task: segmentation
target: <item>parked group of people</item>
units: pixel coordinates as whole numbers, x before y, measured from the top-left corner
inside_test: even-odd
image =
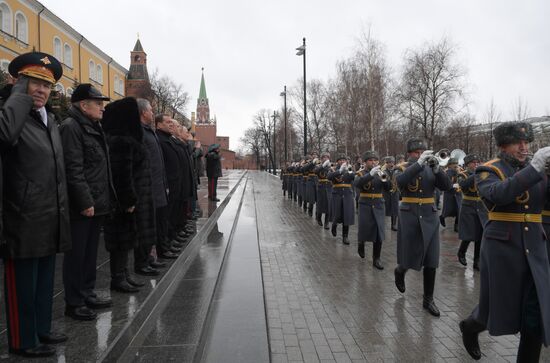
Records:
[[[97,255],[101,231],[110,256],[111,290],[122,293],[135,293],[145,284],[130,273],[129,256],[133,252],[133,272],[138,275],[155,276],[167,265],[166,259],[176,259],[195,231],[194,223],[200,212],[197,201],[197,190],[200,180],[202,149],[186,128],[166,114],[155,115],[148,100],[128,97],[103,105],[110,100],[91,84],[79,84],[71,96],[71,104],[66,120],[55,120],[47,105],[52,87],[62,76],[62,67],[58,60],[46,53],[34,52],[18,56],[9,65],[8,69],[15,82],[0,90],[0,145],[2,173],[2,193],[1,244],[5,267],[5,295],[9,352],[28,357],[41,357],[55,354],[54,344],[66,341],[67,335],[51,330],[56,253],[63,252],[63,278],[66,308],[65,315],[76,320],[92,320],[96,318],[95,310],[111,307],[112,299],[95,294]],[[210,176],[216,170],[215,178],[221,176],[218,146],[209,150],[207,161]]]
[[[550,345],[550,273],[548,236],[550,232],[550,184],[547,176],[550,160],[550,147],[541,148],[530,159],[529,145],[534,139],[532,126],[525,122],[506,122],[496,127],[493,132],[499,152],[498,157],[483,164],[476,154],[464,155],[463,161],[453,158],[446,160],[446,169],[442,165],[442,159],[428,149],[423,139],[413,138],[406,142],[407,160],[396,163],[393,157],[384,157],[384,165],[379,165],[379,155],[373,150],[365,152],[360,163],[354,167],[346,156],[339,156],[335,163],[331,163],[329,154],[305,156],[302,160],[286,165],[281,174],[284,195],[296,201],[312,217],[315,204],[317,222],[336,237],[338,224],[343,224],[342,242],[349,245],[349,226],[355,223],[355,209],[358,208],[358,255],[365,258],[365,242],[373,242],[373,267],[383,269],[380,253],[385,236],[385,215],[390,217],[392,230],[397,231],[397,263],[394,274],[396,288],[403,294],[406,290],[405,276],[408,270],[423,271],[423,308],[433,316],[440,317],[440,312],[434,299],[434,289],[440,254],[439,225],[445,226],[445,217],[455,217],[454,228],[461,242],[457,253],[458,261],[466,267],[466,252],[470,243],[475,243],[473,268],[480,271],[479,303],[470,316],[459,324],[465,348],[474,360],[482,357],[477,335],[486,329],[493,335],[521,334],[517,362],[539,362],[542,344]],[[438,217],[440,193],[443,193],[443,211]]]

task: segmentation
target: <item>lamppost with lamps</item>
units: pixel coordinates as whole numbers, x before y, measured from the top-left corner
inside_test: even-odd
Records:
[[[286,84],[284,87],[284,91],[279,94],[284,97],[284,160],[286,164],[288,162],[287,147],[287,102],[286,104],[287,99]]]
[[[304,155],[307,155],[307,149],[308,151],[307,144],[307,111],[306,88],[306,39],[304,36],[303,41],[303,45],[295,49],[297,50],[296,56],[303,56],[303,76],[304,108]]]

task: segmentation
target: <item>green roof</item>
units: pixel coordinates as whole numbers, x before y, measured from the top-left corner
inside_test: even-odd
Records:
[[[206,89],[205,85],[204,74],[204,67],[202,70],[203,72],[201,78],[201,82],[199,96],[199,100],[202,99],[207,99]]]

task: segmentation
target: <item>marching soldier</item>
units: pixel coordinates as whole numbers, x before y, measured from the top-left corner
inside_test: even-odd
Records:
[[[310,217],[313,216],[313,209],[316,202],[317,175],[314,170],[319,161],[316,153],[312,153],[312,159],[306,166],[304,171],[307,177],[305,191],[306,191],[305,195],[307,207],[307,211]]]
[[[330,170],[330,156],[328,153],[324,153],[321,157],[321,161],[322,163],[317,166],[314,171],[316,173],[318,181],[317,186],[317,196],[316,215],[316,219],[319,225],[323,226],[322,216],[324,213],[324,229],[329,229],[330,206],[330,202],[332,191],[332,183],[328,180],[327,176]]]
[[[391,231],[397,231],[397,224],[399,201],[399,191],[396,185],[395,180],[395,169],[394,171],[395,163],[395,158],[392,156],[388,156],[384,158],[385,162],[385,167],[383,167],[389,178],[390,188],[383,191],[385,203],[385,210],[386,216],[389,216],[391,221]]]
[[[309,171],[307,170],[310,157],[306,156],[302,161],[299,171],[300,172],[300,176],[298,184],[299,184],[299,197],[298,201],[301,208],[302,206],[305,213],[307,210],[306,187]]]
[[[287,195],[286,194],[288,190],[288,176],[287,172],[288,168],[288,164],[285,164],[281,169],[280,180],[281,178],[282,184],[283,197]]]
[[[450,180],[440,168],[438,161],[431,150],[427,150],[424,141],[420,139],[414,138],[407,141],[407,150],[409,158],[408,163],[398,165],[396,181],[401,193],[401,201],[399,209],[397,240],[397,266],[394,271],[396,288],[401,292],[405,293],[405,273],[411,268],[418,271],[423,268],[424,289],[423,308],[436,317],[441,315],[433,299],[436,270],[439,264],[439,224],[437,218],[437,210],[435,206],[434,193],[435,186],[445,191],[451,188]]]
[[[454,158],[450,158],[447,165],[448,167],[446,173],[450,180],[452,184],[452,189],[444,191],[443,202],[443,209],[441,214],[439,218],[442,226],[444,227],[446,226],[445,219],[447,217],[455,217],[454,226],[454,231],[457,232],[458,230],[458,217],[460,212],[460,208],[462,200],[462,195],[460,192],[460,187],[458,183],[458,159]]]
[[[352,184],[355,174],[348,165],[346,156],[340,156],[337,161],[336,168],[328,174],[327,178],[332,181],[333,185],[331,203],[332,205],[331,210],[332,226],[331,231],[333,236],[336,237],[337,233],[337,225],[342,222],[343,225],[342,240],[343,244],[349,245],[348,235],[349,233],[349,226],[354,224],[354,201],[353,197]]]
[[[465,266],[467,265],[466,256],[466,252],[471,241],[475,242],[474,255],[474,262],[473,266],[474,270],[479,270],[479,258],[483,228],[487,220],[487,211],[480,198],[475,183],[475,170],[479,164],[480,158],[474,154],[469,154],[464,159],[465,171],[459,174],[459,186],[463,193],[462,204],[460,209],[459,220],[458,235],[461,242],[457,255],[460,263]]]
[[[358,242],[358,253],[362,259],[365,257],[365,242],[369,241],[373,242],[373,266],[380,270],[384,270],[380,260],[382,244],[385,238],[385,230],[384,226],[385,216],[385,205],[383,195],[383,191],[389,191],[390,187],[389,175],[382,170],[378,163],[379,157],[375,151],[367,151],[363,156],[364,166],[363,170],[358,171],[354,184],[360,191],[359,205]]]
[[[294,172],[293,163],[289,163],[289,164],[286,170],[287,174],[287,195],[288,199],[292,199],[293,197],[293,174]]]
[[[550,147],[539,149],[530,163],[528,158],[529,144],[534,138],[531,124],[523,122],[505,122],[496,127],[493,132],[496,143],[500,150],[498,157],[477,168],[475,178],[479,194],[489,210],[482,241],[480,268],[480,285],[479,304],[468,318],[459,323],[465,348],[474,359],[480,359],[481,353],[478,341],[478,334],[486,329],[494,336],[520,333],[520,341],[517,356],[517,362],[539,362],[542,343],[547,347],[550,343],[550,269],[546,237],[541,223],[542,219],[541,213],[549,192],[545,166],[550,160]]]
[[[300,176],[299,171],[299,162],[297,161],[293,163],[292,170],[292,198],[295,203],[298,199],[298,177]]]

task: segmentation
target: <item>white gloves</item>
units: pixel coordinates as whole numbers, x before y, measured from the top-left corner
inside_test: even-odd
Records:
[[[347,171],[347,165],[348,164],[344,163],[340,166],[339,172],[343,174],[344,173]]]
[[[531,165],[539,172],[543,171],[545,168],[547,162],[550,161],[550,145],[549,147],[545,147],[538,150],[534,155],[532,160],[531,161]]]
[[[323,168],[325,168],[329,166],[330,166],[330,160],[326,160],[322,165]]]
[[[380,166],[377,166],[373,167],[370,171],[370,175],[374,177],[377,173],[378,174],[381,168]]]
[[[432,155],[433,155],[433,151],[431,150],[426,150],[424,151],[423,151],[418,160],[418,164],[423,165],[424,165],[427,159]]]
[[[460,184],[456,183],[452,185],[453,188],[457,190],[461,187],[458,185]]]

